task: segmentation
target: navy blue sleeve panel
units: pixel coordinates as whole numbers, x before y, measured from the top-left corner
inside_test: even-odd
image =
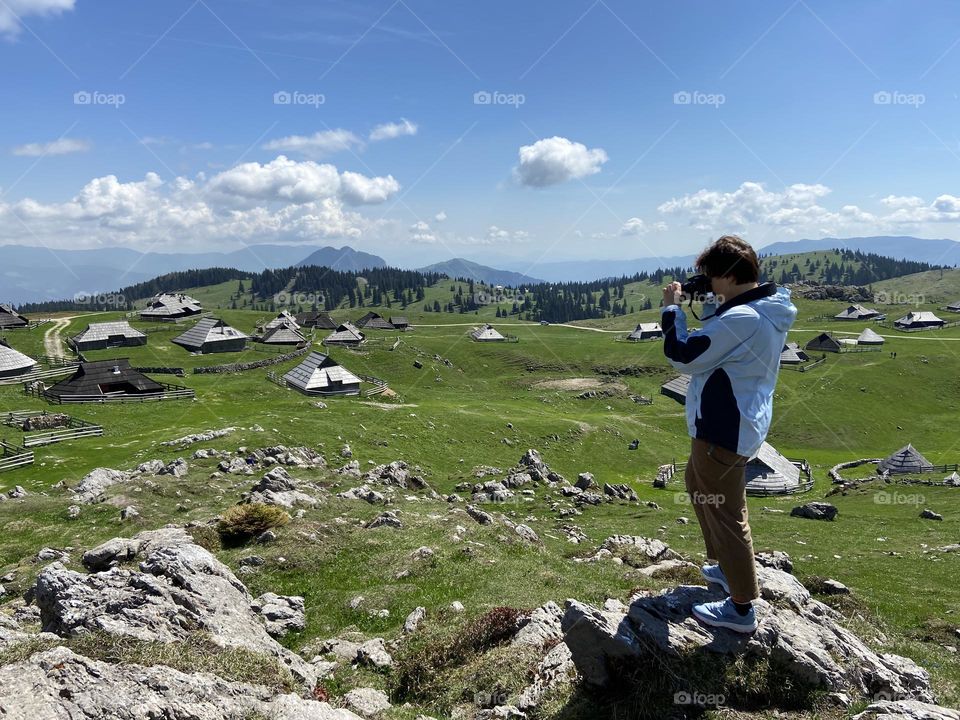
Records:
[[[684,339],[678,338],[676,318],[676,313],[670,309],[662,313],[662,329],[664,333],[664,353],[667,358],[678,363],[688,364],[705,353],[709,349],[711,342],[708,336],[695,334]]]

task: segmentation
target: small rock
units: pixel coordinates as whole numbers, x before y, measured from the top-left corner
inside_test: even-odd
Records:
[[[68,507],[67,514],[70,519],[76,519],[80,514],[81,510],[80,506],[76,505],[72,505]]]
[[[822,582],[821,587],[825,594],[833,595],[850,594],[850,591],[848,587],[836,580],[831,579],[827,579]]]
[[[270,543],[275,542],[277,538],[276,533],[272,530],[268,529],[257,536],[256,541],[260,544],[266,544]]]
[[[811,502],[804,505],[795,507],[791,511],[791,516],[819,520],[833,521],[838,513],[838,509],[831,504],[823,502]]]
[[[943,520],[943,516],[927,508],[923,509],[919,516],[923,519],[927,519],[941,521]]]
[[[393,658],[386,649],[383,638],[374,638],[362,644],[358,649],[356,659],[358,663],[369,665],[379,668],[385,668],[393,666]]]
[[[137,518],[141,515],[134,506],[130,505],[122,509],[120,515],[121,520],[132,520]]]
[[[596,483],[593,474],[588,472],[582,472],[584,473],[579,473],[577,481],[575,485],[582,490],[586,490],[592,487],[596,487]]]
[[[390,709],[391,705],[386,694],[379,690],[371,688],[356,688],[348,692],[344,697],[344,701],[347,707],[366,718],[371,718]]]
[[[404,623],[404,632],[409,633],[415,632],[419,624],[426,617],[426,609],[420,605],[412,611],[407,617]]]

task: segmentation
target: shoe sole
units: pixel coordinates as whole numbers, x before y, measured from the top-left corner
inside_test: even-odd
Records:
[[[738,633],[747,634],[755,632],[759,626],[755,621],[752,626],[715,620],[711,618],[707,618],[700,615],[695,609],[691,612],[698,620],[709,626],[729,629]]]
[[[719,585],[729,594],[730,592],[729,586],[726,580],[714,577],[708,576],[701,568],[701,575],[707,582]]]

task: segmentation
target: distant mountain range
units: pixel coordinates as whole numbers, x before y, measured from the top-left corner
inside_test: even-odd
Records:
[[[297,246],[264,244],[250,246],[232,252],[182,253],[144,253],[126,248],[104,248],[77,250],[59,250],[30,246],[0,246],[0,302],[22,303],[71,298],[78,294],[91,294],[114,290],[173,271],[214,267],[225,267],[254,272],[269,268],[311,265],[329,266],[346,272],[387,266],[387,262],[379,256],[344,247]],[[696,256],[687,255],[616,260],[595,260],[525,263],[515,261],[503,263],[505,269],[496,269],[461,257],[441,262],[419,269],[474,279],[488,284],[517,286],[539,282],[586,281],[653,271],[659,268],[690,267]],[[875,236],[871,237],[808,239],[774,243],[759,249],[764,255],[787,254],[826,250],[837,247],[870,252],[897,259],[906,259],[953,266],[960,265],[960,242],[947,239],[921,239],[912,237]]]
[[[461,258],[456,258],[431,265],[418,269],[424,272],[435,272],[445,274],[452,278],[460,277],[474,280],[490,285],[516,286],[535,284],[544,281],[521,273],[504,270],[500,270],[486,266]]]

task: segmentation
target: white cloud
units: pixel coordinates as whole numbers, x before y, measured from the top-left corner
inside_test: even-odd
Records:
[[[448,216],[447,216],[446,212],[441,210],[441,211],[437,213],[434,217],[435,221],[438,222],[442,222],[446,220]]]
[[[564,182],[571,179],[585,177],[600,172],[601,165],[609,160],[606,152],[600,148],[589,149],[584,145],[559,136],[538,140],[532,145],[522,146],[519,151],[519,164],[515,169],[515,175],[519,182],[525,185],[535,187],[543,187]]]
[[[400,122],[396,123],[391,122],[380,124],[373,128],[369,135],[369,142],[375,142],[405,136],[411,136],[416,134],[418,130],[418,125],[404,118],[401,118]]]
[[[0,36],[15,37],[21,32],[22,28],[21,22],[32,16],[43,17],[61,14],[74,8],[75,0],[4,0],[0,5]]]
[[[521,242],[531,240],[532,236],[529,232],[521,230],[509,230],[501,228],[495,225],[491,225],[487,230],[484,239],[485,243],[508,242],[516,241]]]
[[[202,172],[192,179],[179,177],[169,182],[150,172],[141,181],[121,182],[114,174],[92,179],[67,202],[44,203],[28,198],[12,204],[0,204],[1,242],[42,242],[52,247],[75,247],[115,245],[135,246],[188,244],[192,248],[242,240],[261,242],[268,240],[299,242],[321,238],[361,238],[391,226],[391,221],[370,219],[348,208],[352,204],[381,202],[399,189],[399,183],[391,176],[370,178],[311,161],[295,162],[281,155],[269,163],[245,163],[207,178]]]
[[[362,145],[362,141],[352,132],[342,129],[334,129],[330,130],[320,131],[308,136],[293,135],[269,141],[263,145],[263,149],[272,151],[293,152],[300,153],[308,157],[318,158]]]
[[[88,151],[91,147],[91,143],[86,140],[67,138],[61,138],[56,141],[24,144],[13,148],[12,154],[18,156],[36,157],[61,155]]]
[[[344,172],[341,176],[341,195],[345,201],[352,205],[367,204],[375,204],[383,202],[400,190],[400,184],[390,175],[383,177],[369,177],[353,172]]]
[[[624,223],[621,229],[620,234],[624,236],[637,236],[645,234],[650,230],[641,218],[632,217]]]

